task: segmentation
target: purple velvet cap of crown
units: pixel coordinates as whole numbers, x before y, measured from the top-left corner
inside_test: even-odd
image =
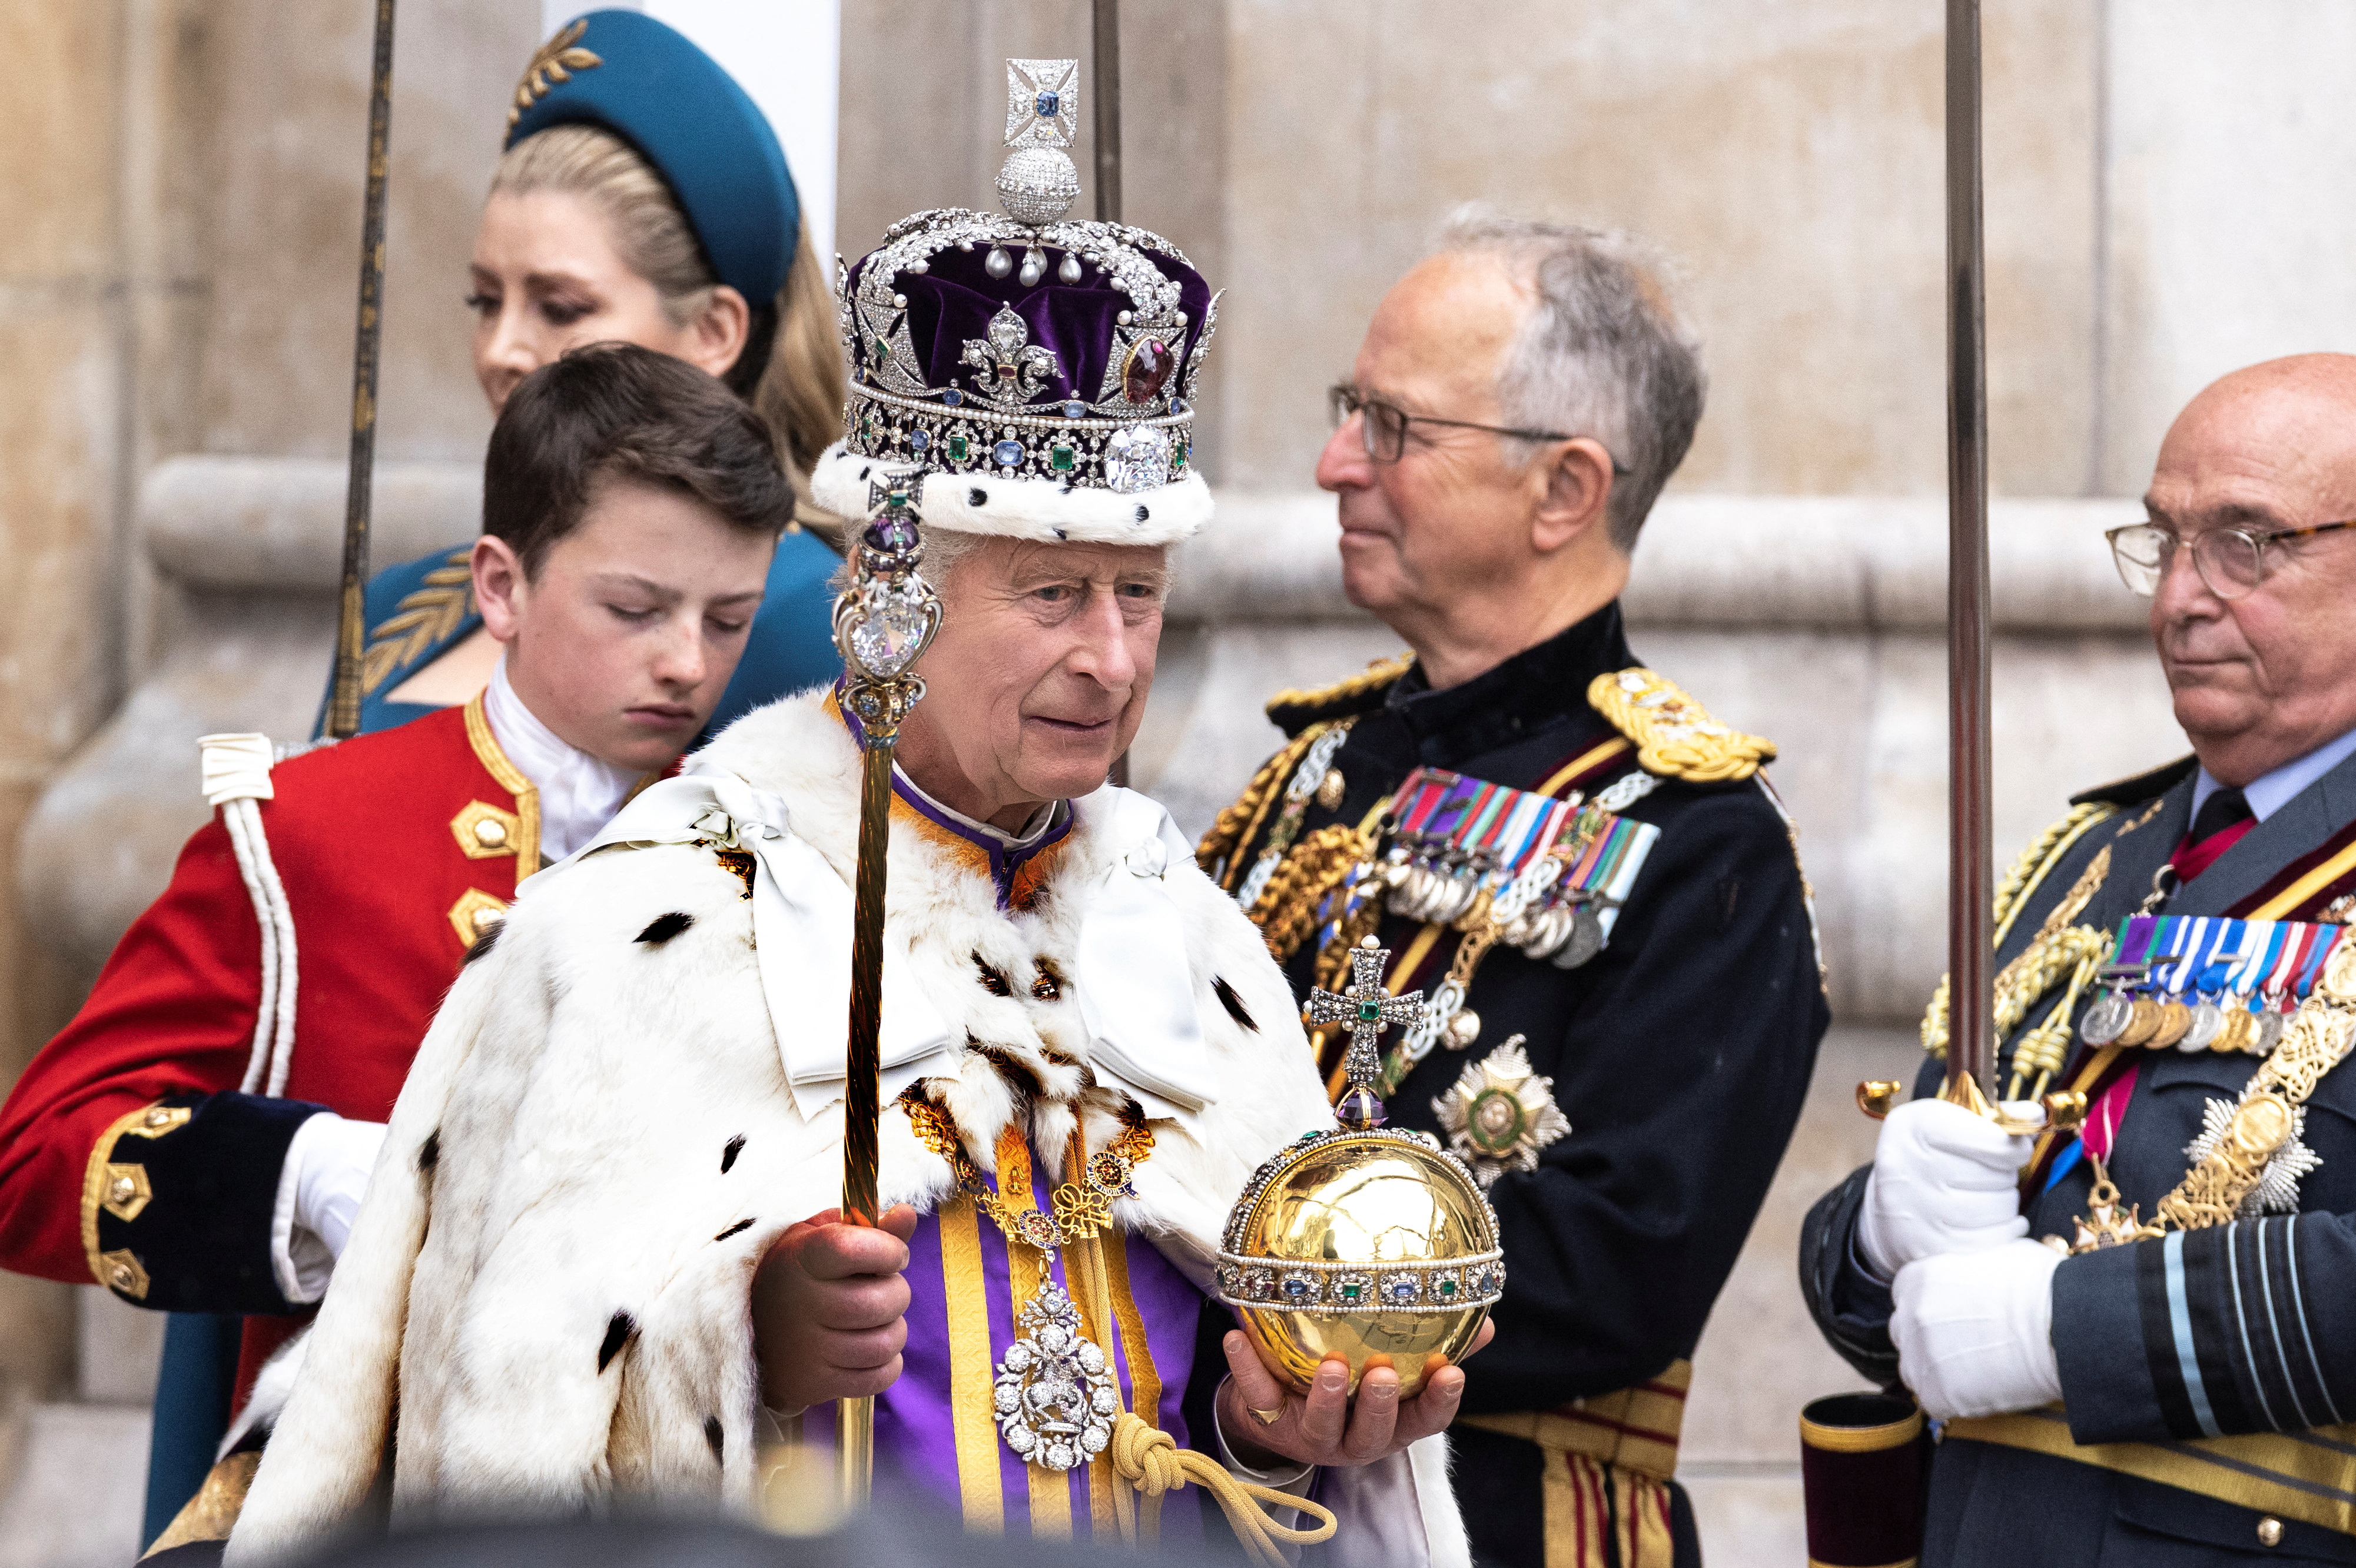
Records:
[[[924,273],[903,269],[892,281],[894,292],[907,299],[905,320],[918,364],[907,368],[935,391],[954,388],[980,415],[986,407],[977,397],[991,372],[965,361],[968,342],[987,342],[989,324],[1003,306],[1023,318],[1030,344],[1055,356],[1055,371],[1039,383],[1022,411],[1036,417],[1061,418],[1066,400],[1091,404],[1120,396],[1114,354],[1129,354],[1116,318],[1133,303],[1103,269],[1084,262],[1081,281],[1064,284],[1056,276],[1066,251],[1045,246],[1046,272],[1042,283],[1025,287],[1015,272],[996,279],[989,274],[984,244],[967,251],[953,244],[930,255]],[[1199,272],[1165,251],[1136,245],[1178,289],[1185,326],[1148,330],[1148,336],[1162,336],[1172,360],[1153,400],[1159,412],[1181,391],[1183,368],[1205,327],[1212,293]],[[875,347],[862,329],[857,347],[865,368]],[[875,258],[871,254],[851,268],[852,291]],[[1107,389],[1108,369],[1117,384]],[[1133,246],[1139,231],[1127,230]]]

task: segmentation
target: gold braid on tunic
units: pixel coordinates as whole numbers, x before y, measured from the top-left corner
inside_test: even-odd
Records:
[[[1196,859],[1203,869],[1231,892],[1248,865],[1239,851],[1258,838],[1259,828],[1305,753],[1330,720],[1351,716],[1366,698],[1398,682],[1414,665],[1414,655],[1407,653],[1370,663],[1365,670],[1323,688],[1280,689],[1264,706],[1270,720],[1288,728],[1296,723],[1301,727],[1258,772],[1237,800],[1222,810],[1197,847]]]
[[[2118,808],[2106,803],[2092,802],[2078,805],[2039,836],[2020,854],[1998,883],[1994,901],[1995,943],[2001,944],[2020,910],[2079,839],[2103,821],[2117,814]],[[2005,1021],[2006,976],[2013,976],[2015,989],[2030,971],[2043,972],[2047,955],[2024,952],[1998,976],[1997,1031],[2000,1037],[2016,1025],[2057,976],[2015,1001],[2008,1021]],[[2089,868],[2040,929],[2040,942],[2062,930],[2098,890],[2108,868],[2107,849]],[[1920,1035],[1926,1053],[1944,1061],[1948,1046],[1950,976],[1942,976],[1922,1019]],[[2073,951],[2081,939],[2072,935],[2069,940]]]
[[[1248,912],[1263,935],[1266,945],[1280,964],[1286,963],[1316,929],[1318,913],[1327,897],[1348,879],[1355,868],[1373,859],[1376,847],[1374,836],[1347,824],[1333,824],[1311,833],[1291,849]]]

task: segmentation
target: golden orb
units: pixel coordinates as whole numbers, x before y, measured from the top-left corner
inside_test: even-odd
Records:
[[[1352,1392],[1368,1367],[1389,1366],[1399,1375],[1403,1399],[1419,1390],[1430,1372],[1465,1355],[1502,1288],[1504,1275],[1495,1215],[1469,1171],[1428,1135],[1346,1125],[1303,1137],[1259,1168],[1228,1219],[1217,1275],[1219,1289],[1264,1360],[1305,1392],[1320,1363],[1336,1356],[1349,1363]]]
[[[1342,1024],[1351,1038],[1344,1066],[1350,1087],[1335,1108],[1336,1126],[1309,1133],[1266,1161],[1249,1179],[1225,1228],[1215,1279],[1261,1359],[1305,1392],[1322,1362],[1336,1356],[1348,1363],[1352,1393],[1369,1367],[1389,1366],[1399,1375],[1401,1398],[1416,1394],[1431,1371],[1462,1358],[1502,1291],[1504,1274],[1496,1216],[1469,1169],[1429,1135],[1383,1127],[1376,1047],[1383,1029],[1421,1019],[1422,993],[1390,995],[1380,982],[1389,955],[1370,933],[1351,952],[1351,985],[1345,991],[1311,993],[1305,1022]]]

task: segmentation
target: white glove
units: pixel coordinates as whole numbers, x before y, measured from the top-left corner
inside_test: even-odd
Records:
[[[281,1171],[273,1225],[272,1255],[278,1289],[291,1302],[301,1305],[322,1298],[349,1234],[387,1129],[385,1124],[350,1120],[328,1112],[307,1117],[291,1140]]]
[[[1912,1262],[1901,1271],[1894,1285],[1895,1310],[1889,1328],[1899,1350],[1901,1377],[1933,1419],[1990,1415],[2038,1408],[2062,1400],[2062,1391],[2057,1357],[2051,1341],[2052,1275],[2064,1255],[2041,1243],[2022,1239],[1973,1253],[1936,1255]]]
[[[2019,1213],[2019,1174],[2033,1147],[2028,1136],[2006,1136],[1990,1122],[1957,1105],[1935,1099],[1919,1099],[1893,1108],[1883,1122],[1857,1227],[1858,1248],[1866,1265],[1885,1283],[1919,1257],[1987,1249],[2026,1236],[2029,1223]],[[2025,1119],[2042,1118],[2042,1108],[2030,1101],[2006,1104],[2007,1113]]]

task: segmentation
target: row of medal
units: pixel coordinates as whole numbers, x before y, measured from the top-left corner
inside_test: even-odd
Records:
[[[1631,801],[1552,797],[1430,768],[1419,768],[1404,781],[1394,797],[1392,843],[1376,872],[1392,913],[1420,922],[1448,924],[1464,916],[1485,892],[1501,943],[1566,969],[1584,964],[1601,950],[1660,828],[1613,814]]]
[[[2112,963],[2100,973],[2106,993],[2086,1009],[2080,1025],[2080,1036],[2090,1045],[2269,1055],[2279,1040],[2290,1015],[2308,994],[2347,927],[2338,925],[2205,917],[2136,915],[2122,921]]]

